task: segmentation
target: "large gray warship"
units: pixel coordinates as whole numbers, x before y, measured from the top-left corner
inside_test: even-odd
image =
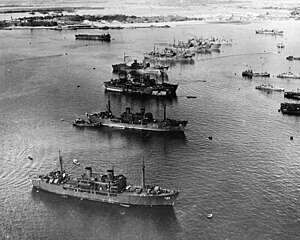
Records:
[[[183,132],[188,122],[189,121],[183,120],[170,119],[166,117],[166,106],[164,105],[164,119],[154,119],[152,113],[146,113],[143,107],[140,112],[136,113],[132,113],[130,107],[127,107],[125,112],[119,117],[114,116],[111,111],[110,105],[110,101],[108,101],[108,107],[107,111],[103,112],[86,113],[87,118],[89,122],[85,124],[95,124],[98,126],[104,126],[113,128],[126,129],[130,129],[147,131],[166,132]],[[82,126],[82,118],[74,120],[73,125],[80,127]]]
[[[174,190],[164,189],[159,186],[151,186],[145,184],[145,166],[143,161],[142,170],[142,186],[128,185],[124,175],[114,175],[114,168],[107,170],[107,174],[102,174],[93,172],[91,167],[86,167],[87,173],[84,173],[81,177],[73,178],[63,169],[63,164],[61,155],[59,153],[60,171],[53,171],[47,174],[34,176],[30,178],[34,188],[60,195],[67,197],[72,197],[89,200],[123,205],[126,206],[136,205],[143,206],[173,206],[179,194],[179,190]]]

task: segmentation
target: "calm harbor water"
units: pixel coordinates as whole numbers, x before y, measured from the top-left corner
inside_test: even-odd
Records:
[[[300,56],[300,49],[298,45],[299,22],[280,21],[255,23],[244,25],[221,24],[181,25],[166,29],[126,29],[109,31],[113,39],[110,43],[83,41],[75,41],[74,34],[81,32],[98,32],[93,30],[62,31],[40,30],[21,30],[1,31],[0,38],[0,134],[0,165],[1,239],[300,239],[299,189],[300,185],[299,131],[300,117],[282,115],[277,111],[281,102],[286,101],[281,92],[263,92],[253,89],[257,84],[268,83],[290,90],[300,87],[299,80],[286,80],[273,77],[289,70],[300,75],[300,62],[290,62],[285,59],[288,55]],[[114,93],[105,93],[102,82],[112,78],[111,65],[123,61],[124,53],[134,59],[142,60],[144,52],[152,50],[154,45],[159,48],[174,40],[185,40],[195,35],[207,37],[214,36],[232,39],[232,46],[222,46],[219,52],[197,55],[194,65],[172,65],[169,70],[169,82],[179,83],[177,98],[167,101],[167,115],[171,118],[187,119],[189,123],[184,135],[158,134],[107,129],[76,129],[71,124],[76,117],[84,117],[85,112],[105,110],[109,95],[113,112],[120,115],[129,105],[135,112],[144,107],[158,117],[163,117],[163,100],[154,98],[142,99]],[[146,182],[180,190],[179,198],[174,208],[163,208],[123,207],[61,197],[32,189],[28,175],[47,172],[58,168],[58,148],[62,151],[65,168],[75,176],[80,174],[86,166],[91,166],[98,171],[104,171],[113,165],[116,171],[125,174],[132,183],[140,184],[142,157],[146,163]],[[250,67],[257,71],[269,71],[272,77],[247,79],[241,77],[241,72]],[[277,28],[284,31],[284,36],[255,35],[254,29]],[[279,54],[275,44],[284,42],[285,47]],[[75,157],[81,162],[79,167],[71,162]],[[205,218],[208,213],[213,213],[213,219]],[[198,96],[194,99],[186,99],[188,95]],[[29,155],[34,161],[28,160]]]

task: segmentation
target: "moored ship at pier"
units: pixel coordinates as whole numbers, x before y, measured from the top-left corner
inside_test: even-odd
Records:
[[[145,184],[145,166],[143,162],[142,170],[142,186],[136,186],[127,184],[127,178],[123,175],[114,175],[114,168],[107,170],[107,174],[102,174],[93,172],[91,167],[86,167],[87,173],[85,173],[79,177],[72,179],[70,174],[66,173],[63,167],[62,157],[59,154],[60,167],[60,171],[53,171],[47,174],[44,174],[31,177],[30,179],[34,188],[60,195],[67,197],[73,197],[87,200],[117,204],[128,206],[134,205],[145,206],[173,206],[179,194],[179,190],[171,190],[162,188],[158,185],[152,186]]]

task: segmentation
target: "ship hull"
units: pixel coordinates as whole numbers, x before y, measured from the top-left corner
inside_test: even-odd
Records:
[[[128,129],[144,131],[148,131],[167,132],[182,132],[186,129],[185,128],[184,124],[180,126],[164,126],[164,124],[158,123],[137,124],[129,123],[116,122],[109,119],[104,119],[91,115],[87,115],[88,118],[90,122],[100,124],[101,126],[112,127],[110,128]]]
[[[300,100],[300,93],[285,92],[284,95],[285,98],[293,99]]]
[[[104,86],[105,90],[108,91],[119,92],[123,93],[136,94],[142,95],[157,96],[172,96],[176,95],[176,92],[178,85],[172,84],[174,85],[170,85],[167,87],[162,86],[161,89],[157,87],[138,87],[125,85],[115,85],[107,83],[105,83]]]
[[[56,185],[58,184],[50,184],[38,178],[32,178],[31,181],[34,188],[59,195],[73,197],[86,200],[96,201],[117,204],[131,205],[144,206],[173,206],[177,197],[179,193],[178,191],[166,194],[151,195],[144,193],[119,193],[99,192],[91,190],[86,190],[74,188],[69,187],[68,184]]]

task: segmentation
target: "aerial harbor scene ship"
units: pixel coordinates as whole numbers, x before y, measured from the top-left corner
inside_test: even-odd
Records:
[[[113,168],[107,170],[107,174],[95,173],[91,167],[85,167],[88,173],[84,173],[78,178],[73,179],[67,174],[63,168],[63,163],[62,156],[59,154],[60,170],[51,172],[47,174],[35,176],[31,178],[32,183],[35,188],[67,197],[75,197],[77,198],[123,205],[129,206],[133,205],[150,206],[166,206],[170,205],[173,206],[179,193],[177,190],[171,190],[162,188],[157,185],[155,186],[145,185],[145,166],[143,161],[142,170],[142,186],[128,185],[125,175],[115,175]]]
[[[108,107],[107,111],[91,113],[92,114],[86,113],[86,117],[88,118],[88,122],[84,121],[80,118],[81,119],[75,119],[73,123],[74,126],[82,127],[83,126],[91,126],[92,123],[94,127],[95,126],[105,126],[113,128],[126,129],[130,129],[147,131],[166,132],[183,132],[188,122],[187,120],[182,120],[170,119],[166,117],[166,106],[164,106],[164,119],[155,119],[150,111],[146,113],[144,108],[141,108],[140,112],[132,113],[130,107],[126,107],[126,111],[119,117],[113,116],[110,105],[110,101],[108,101]]]
[[[111,79],[110,81],[105,81],[104,86],[105,90],[114,92],[134,94],[138,95],[155,96],[167,96],[171,97],[176,95],[176,91],[178,87],[178,84],[175,84],[164,82],[164,74],[161,80],[153,78],[149,75],[139,75],[131,75],[129,78],[127,75],[123,77],[121,76],[115,79]]]
[[[109,41],[107,42],[111,41],[111,35],[108,33],[104,33],[102,34],[97,34],[99,35],[93,34],[76,34],[75,37],[76,39],[81,40],[88,40],[105,41]]]
[[[298,239],[300,234],[299,221],[300,211],[298,205],[300,184],[299,137],[300,104],[299,99],[299,49],[300,11],[297,1],[260,1],[256,0],[224,1],[156,1],[119,0],[103,1],[40,1],[3,0],[0,7],[0,87],[1,132],[0,191],[1,208],[0,239],[149,239],[178,240],[201,239]],[[89,39],[104,34],[109,34],[111,42]],[[266,30],[278,29],[275,34],[266,31],[256,34],[259,29]],[[278,43],[283,43],[284,48],[278,49]]]

